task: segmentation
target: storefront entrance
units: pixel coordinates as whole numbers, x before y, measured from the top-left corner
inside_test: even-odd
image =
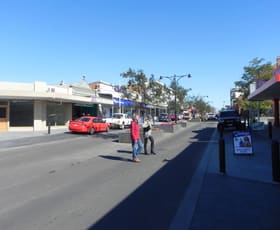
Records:
[[[8,106],[2,105],[0,105],[0,131],[7,131],[8,129]]]

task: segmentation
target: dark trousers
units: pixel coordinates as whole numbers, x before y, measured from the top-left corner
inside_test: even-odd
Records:
[[[147,150],[147,145],[149,139],[151,143],[151,153],[155,152],[154,151],[154,138],[151,136],[147,137],[145,137],[144,140],[144,152],[147,153],[148,153]]]

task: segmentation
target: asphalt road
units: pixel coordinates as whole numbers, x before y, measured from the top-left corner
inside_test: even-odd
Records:
[[[156,147],[157,155],[145,156],[140,156],[141,163],[131,163],[131,145],[118,143],[115,132],[91,136],[85,135],[61,134],[46,138],[42,137],[11,141],[1,142],[0,155],[0,229],[6,230],[65,229],[70,230],[91,229],[168,229],[193,174],[208,144],[216,125],[212,123],[194,123],[182,131],[172,134],[164,134],[156,139]]]

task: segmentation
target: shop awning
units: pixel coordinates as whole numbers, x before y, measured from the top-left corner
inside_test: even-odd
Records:
[[[280,68],[274,72],[272,79],[271,79],[266,82],[261,86],[258,88],[248,96],[248,99],[252,101],[257,101],[268,100],[279,99],[280,97]]]
[[[133,106],[133,102],[129,100],[118,98],[113,98],[113,104],[116,105],[129,106]]]

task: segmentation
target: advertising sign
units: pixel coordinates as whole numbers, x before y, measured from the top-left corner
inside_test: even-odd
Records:
[[[237,154],[253,154],[253,150],[252,143],[251,133],[246,131],[237,131],[233,132],[233,137],[234,153]]]

